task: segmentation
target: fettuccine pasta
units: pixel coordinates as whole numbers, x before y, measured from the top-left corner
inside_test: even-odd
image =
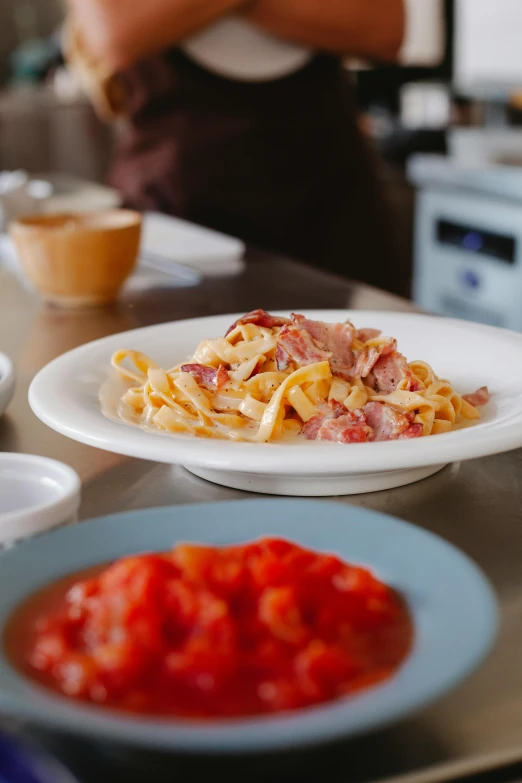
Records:
[[[356,329],[351,323],[331,324],[309,320],[299,315],[281,319],[258,309],[238,320],[224,337],[203,340],[189,361],[169,369],[160,368],[152,359],[137,351],[120,349],[112,356],[112,366],[129,385],[120,402],[120,409],[132,410],[134,421],[163,431],[205,437],[260,442],[278,441],[289,436],[300,435],[310,440],[327,440],[348,443],[408,439],[444,433],[480,418],[479,407],[489,401],[486,387],[464,397],[456,392],[449,381],[439,378],[425,361],[408,362],[397,350],[396,341],[373,329]]]

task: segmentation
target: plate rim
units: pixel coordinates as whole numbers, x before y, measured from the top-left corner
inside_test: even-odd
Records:
[[[137,509],[87,520],[76,526],[51,531],[38,538],[21,543],[18,548],[0,554],[0,562],[24,550],[38,548],[38,541],[43,538],[75,537],[81,531],[93,526],[120,525],[126,520],[135,525],[144,514],[158,519],[149,520],[149,525],[158,524],[166,514],[187,514],[195,508],[208,513],[210,508],[219,506],[224,513],[230,506],[303,506],[315,503],[346,515],[346,524],[365,524],[390,525],[405,535],[433,543],[438,550],[457,560],[468,583],[472,583],[482,618],[473,631],[480,639],[472,654],[452,670],[452,674],[424,689],[422,696],[408,700],[376,717],[369,717],[347,731],[342,720],[353,704],[368,697],[383,695],[389,690],[401,688],[399,677],[423,652],[416,648],[393,679],[349,699],[309,708],[285,715],[221,721],[206,728],[179,726],[185,722],[143,718],[106,713],[95,706],[72,704],[36,685],[13,668],[1,650],[2,668],[7,667],[9,674],[24,685],[25,696],[7,695],[0,689],[0,709],[29,720],[34,720],[64,731],[154,750],[197,752],[212,754],[270,752],[313,745],[357,735],[393,724],[438,700],[470,675],[485,659],[493,647],[499,627],[499,610],[495,592],[485,573],[468,555],[446,539],[414,524],[372,509],[329,501],[279,498],[263,499],[228,500]],[[204,539],[197,540],[212,542],[214,528],[209,527]],[[253,540],[257,538],[247,531],[244,537],[234,536],[235,540]],[[313,548],[331,552],[331,547],[326,546]],[[99,537],[98,547],[103,547],[103,538]],[[33,704],[31,693],[39,696]],[[173,539],[177,540],[173,521]],[[57,704],[56,713],[49,707]],[[291,538],[283,532],[282,537]]]

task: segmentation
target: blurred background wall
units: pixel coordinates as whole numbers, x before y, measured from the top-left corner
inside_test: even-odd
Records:
[[[62,0],[3,0],[0,4],[0,81],[5,84],[10,74],[9,58],[16,49],[29,41],[47,37],[52,34],[59,24],[63,14],[63,7]]]
[[[26,169],[31,172],[62,172],[94,180],[103,180],[111,148],[111,131],[98,121],[87,101],[70,88],[68,84],[55,76],[60,63],[60,26],[64,13],[63,0],[0,0],[0,170]]]
[[[453,177],[453,188],[464,188],[460,167],[510,166],[514,179],[520,175],[520,196],[522,206],[522,48],[519,41],[522,28],[522,0],[445,0],[447,42],[444,60],[435,68],[380,67],[351,69],[363,128],[376,152],[381,179],[393,213],[401,248],[401,264],[397,271],[396,293],[410,294],[414,267],[418,260],[413,248],[420,229],[415,222],[415,202],[425,182],[415,181],[408,169],[419,154],[445,155],[446,169],[436,176]],[[112,130],[99,122],[85,98],[72,89],[60,67],[59,27],[62,16],[62,0],[0,0],[0,170],[26,169],[31,172],[61,172],[97,182],[104,180],[112,144]],[[479,184],[497,195],[507,186],[501,180],[500,168],[498,181]],[[493,198],[492,193],[482,192],[482,199]]]

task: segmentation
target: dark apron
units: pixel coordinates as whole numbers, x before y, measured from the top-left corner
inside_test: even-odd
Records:
[[[257,83],[226,80],[201,68],[177,50],[143,63],[125,76],[129,87],[128,121],[122,130],[111,180],[123,193],[127,204],[143,210],[159,210],[229,233],[261,248],[285,254],[387,288],[393,273],[392,233],[368,150],[358,130],[348,74],[336,58],[321,54],[295,74],[272,82]]]

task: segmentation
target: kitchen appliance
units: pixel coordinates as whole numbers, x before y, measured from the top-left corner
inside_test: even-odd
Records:
[[[520,29],[522,22],[522,3],[518,0],[455,0],[454,71],[454,85],[459,93],[484,98],[501,99],[506,97],[510,91],[519,89],[522,76],[522,49],[520,45]]]
[[[427,311],[522,331],[522,167],[489,164],[466,166],[450,158],[432,155],[416,155],[410,160],[408,172],[410,180],[418,187],[415,224],[415,248],[413,294],[416,304]]]

